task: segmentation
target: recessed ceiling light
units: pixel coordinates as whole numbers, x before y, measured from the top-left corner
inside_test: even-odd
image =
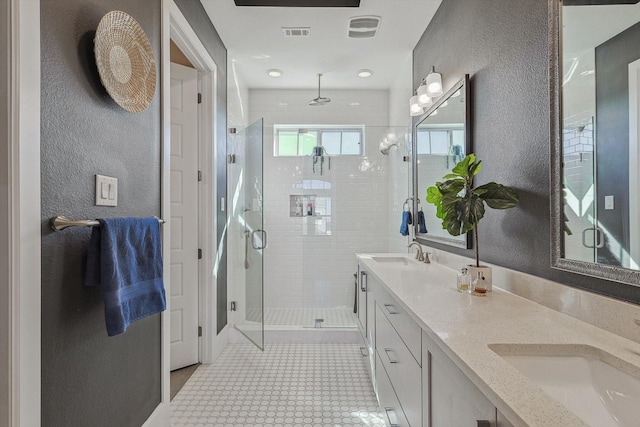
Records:
[[[363,69],[358,72],[358,76],[362,78],[366,78],[370,77],[373,73],[373,71],[368,69]]]
[[[353,107],[359,106],[362,105],[358,102],[351,102],[349,105]]]
[[[278,69],[269,69],[268,71],[267,69],[267,74],[271,77],[276,78],[280,77],[283,75],[283,71]]]

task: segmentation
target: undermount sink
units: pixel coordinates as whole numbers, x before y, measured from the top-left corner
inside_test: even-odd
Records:
[[[547,346],[532,346],[535,350],[534,354],[525,350],[519,353],[512,348],[506,351],[507,345],[490,345],[490,347],[506,361],[527,377],[545,392],[558,401],[588,424],[595,427],[637,427],[640,419],[640,380],[633,376],[599,359],[620,360],[598,349],[586,346]]]
[[[377,262],[391,263],[395,263],[408,264],[408,260],[406,257],[388,256],[390,257],[380,256],[375,256],[371,257],[371,259]]]

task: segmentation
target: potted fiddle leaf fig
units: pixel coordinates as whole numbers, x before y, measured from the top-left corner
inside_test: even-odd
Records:
[[[506,209],[514,207],[518,204],[519,198],[518,194],[511,188],[492,182],[473,188],[473,179],[482,169],[481,160],[477,160],[475,154],[469,154],[452,169],[452,173],[445,175],[442,182],[438,182],[427,189],[426,201],[437,207],[436,216],[442,220],[442,225],[452,236],[458,236],[473,230],[475,241],[475,265],[469,266],[472,279],[476,277],[479,270],[482,275],[490,291],[492,283],[490,267],[480,265],[477,225],[484,216],[485,212],[485,204],[489,207],[495,209]]]

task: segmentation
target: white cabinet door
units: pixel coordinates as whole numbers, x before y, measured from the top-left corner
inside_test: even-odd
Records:
[[[427,358],[430,365],[430,389],[429,402],[431,427],[476,427],[479,421],[489,421],[491,427],[496,426],[496,410],[494,406],[435,344],[435,343],[425,345],[428,352]],[[430,340],[425,333],[422,341]]]

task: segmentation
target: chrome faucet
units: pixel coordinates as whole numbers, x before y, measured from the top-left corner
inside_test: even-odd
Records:
[[[411,248],[415,244],[418,250],[416,255],[416,259],[421,262],[427,263],[431,263],[431,261],[429,257],[430,252],[426,252],[422,250],[422,248],[420,244],[416,242],[412,242],[406,247]]]
[[[421,262],[425,262],[425,259],[424,254],[422,248],[420,244],[416,242],[412,242],[406,247],[410,248],[415,245],[416,245],[417,249],[416,259]]]

